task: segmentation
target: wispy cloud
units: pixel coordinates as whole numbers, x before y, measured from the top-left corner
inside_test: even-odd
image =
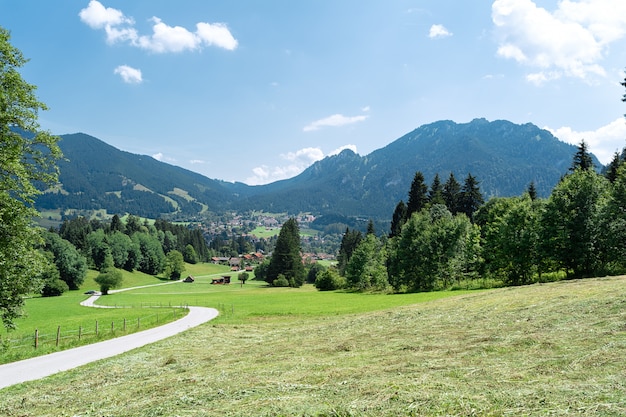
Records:
[[[287,162],[286,164],[272,167],[267,165],[263,165],[256,167],[252,170],[253,175],[245,180],[248,185],[259,185],[281,180],[291,178],[299,174],[315,162],[320,160],[327,156],[338,155],[343,149],[351,149],[356,153],[356,145],[345,145],[331,152],[327,155],[319,148],[313,147],[309,147],[279,155],[281,159]]]
[[[495,0],[492,5],[492,18],[499,41],[497,54],[506,59],[511,59],[534,70],[526,79],[535,84],[540,84],[566,76],[587,80],[592,76],[605,76],[605,71],[600,63],[608,51],[610,44],[624,37],[626,33],[626,2],[613,0],[581,0],[576,2],[568,0],[559,1],[557,9],[552,12],[537,6],[533,0]]]
[[[315,121],[305,126],[302,131],[306,132],[315,131],[325,127],[338,127],[358,123],[366,120],[370,116],[366,115],[350,116],[345,116],[341,114],[335,114],[328,117],[321,119]]]
[[[433,24],[430,29],[428,37],[432,39],[449,37],[453,35],[447,28],[440,24]]]
[[[122,79],[125,83],[134,84],[139,84],[143,82],[142,74],[141,70],[133,68],[129,66],[125,65],[121,65],[114,69],[114,73],[120,75]]]
[[[545,126],[545,129],[550,131],[554,136],[565,142],[572,144],[577,145],[584,139],[588,145],[591,152],[597,156],[601,163],[606,164],[610,162],[615,151],[621,151],[626,145],[626,124],[621,116],[612,122],[593,131],[583,131],[579,132],[575,131],[570,127],[562,127],[554,129]]]
[[[170,26],[166,24],[158,17],[151,17],[153,34],[147,35],[140,35],[134,27],[135,22],[133,18],[128,17],[120,10],[104,6],[98,0],[91,0],[86,8],[82,9],[79,14],[80,19],[93,29],[104,29],[108,43],[126,42],[130,45],[156,53],[180,52],[188,50],[196,50],[206,46],[214,46],[228,50],[233,50],[237,48],[238,42],[231,33],[226,24],[222,23],[214,23],[200,22],[196,24],[195,32],[180,26]]]

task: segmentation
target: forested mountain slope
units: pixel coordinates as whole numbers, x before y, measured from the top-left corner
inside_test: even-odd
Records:
[[[518,125],[507,121],[490,121],[475,118],[472,122],[461,124],[450,121],[440,121],[422,126],[384,147],[363,157],[348,150],[315,163],[296,177],[262,186],[256,186],[213,180],[196,173],[158,161],[150,157],[123,152],[93,137],[81,133],[62,136],[60,144],[67,160],[60,162],[60,186],[39,198],[37,203],[40,208],[106,209],[111,213],[130,213],[150,217],[175,213],[180,216],[192,216],[204,210],[216,211],[253,209],[274,212],[333,214],[388,219],[398,201],[404,199],[416,171],[421,171],[429,185],[437,172],[443,182],[452,171],[460,183],[470,173],[480,181],[480,187],[485,197],[520,195],[533,181],[540,196],[547,196],[553,187],[568,170],[577,147],[560,141],[549,132],[531,124]]]

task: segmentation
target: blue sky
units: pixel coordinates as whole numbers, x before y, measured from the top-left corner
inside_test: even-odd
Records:
[[[0,0],[0,25],[11,32],[12,42],[30,60],[21,73],[27,81],[38,86],[37,96],[51,108],[39,116],[42,127],[58,134],[85,132],[120,149],[145,155],[219,179],[259,184],[292,177],[317,160],[348,147],[365,156],[424,124],[444,119],[464,123],[480,117],[535,124],[551,130],[561,140],[577,144],[583,137],[604,164],[626,145],[626,104],[621,102],[626,64],[626,0],[314,0],[306,1],[274,0],[176,0],[66,0],[62,1]]]

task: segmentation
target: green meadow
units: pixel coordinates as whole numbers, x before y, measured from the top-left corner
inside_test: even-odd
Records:
[[[100,298],[103,304],[132,306],[121,310],[133,310],[142,305],[174,306],[184,303],[217,307],[221,313],[217,319],[181,334],[122,355],[39,380],[0,390],[0,416],[430,416],[503,416],[626,416],[626,276],[566,281],[494,290],[390,295],[317,291],[309,285],[299,289],[271,288],[253,280],[241,285],[231,273],[233,283],[225,286],[211,285],[211,274],[226,274],[224,270],[203,274],[201,266],[194,266],[197,281],[136,289]]]

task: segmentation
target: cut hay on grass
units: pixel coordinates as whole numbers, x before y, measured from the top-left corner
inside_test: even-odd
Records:
[[[41,380],[0,390],[0,415],[15,416],[401,416],[407,415],[626,416],[626,277],[562,282],[479,292],[369,313],[261,321],[239,324],[207,324],[156,344],[113,358]]]

